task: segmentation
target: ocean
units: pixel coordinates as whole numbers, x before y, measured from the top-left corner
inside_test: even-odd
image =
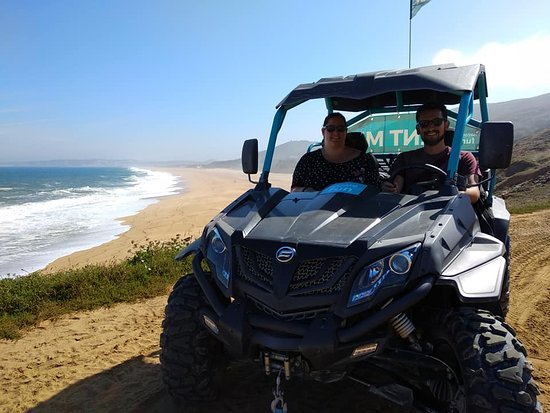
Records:
[[[0,167],[0,278],[23,275],[43,268],[57,258],[111,241],[129,228],[116,219],[135,214],[149,205],[158,201],[159,197],[176,194],[182,191],[180,179],[171,173],[135,168],[101,167]]]

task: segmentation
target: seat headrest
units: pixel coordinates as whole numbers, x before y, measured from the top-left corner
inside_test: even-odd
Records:
[[[346,136],[346,138],[345,142],[346,146],[354,148],[364,152],[368,149],[368,144],[365,136],[364,133],[360,132],[348,132]]]
[[[445,145],[448,146],[452,146],[454,135],[454,129],[447,129],[445,132],[444,139]]]

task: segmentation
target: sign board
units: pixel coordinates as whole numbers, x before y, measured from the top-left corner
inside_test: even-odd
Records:
[[[375,153],[397,153],[412,150],[423,146],[420,136],[416,133],[416,126],[415,113],[403,113],[400,114],[372,115],[360,121],[349,127],[349,131],[355,131],[364,133],[368,143],[368,152]],[[462,143],[462,150],[474,151],[478,151],[479,145],[480,130],[467,124]],[[450,128],[454,129],[455,121],[449,117],[450,124]]]

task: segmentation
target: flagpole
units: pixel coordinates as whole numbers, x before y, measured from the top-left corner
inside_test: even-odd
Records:
[[[412,19],[416,14],[419,10],[421,8],[425,5],[431,1],[432,0],[410,0],[410,5],[409,3],[410,8],[409,27],[409,68],[411,68],[411,53],[412,33]]]
[[[408,67],[411,68],[411,26],[412,18],[410,18],[409,21],[409,48],[408,63]]]

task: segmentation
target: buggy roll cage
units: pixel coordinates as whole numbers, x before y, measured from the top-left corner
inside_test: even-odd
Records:
[[[316,82],[299,85],[293,90],[277,105],[261,174],[256,189],[269,187],[268,180],[278,135],[284,121],[287,111],[312,99],[324,99],[328,114],[334,111],[361,112],[346,123],[350,126],[371,115],[407,112],[413,112],[425,102],[435,101],[448,105],[459,105],[457,112],[449,110],[449,116],[456,121],[447,174],[452,180],[456,176],[464,132],[468,124],[478,128],[488,121],[487,91],[485,67],[481,64],[458,66],[451,64],[446,64],[389,71],[379,71],[341,77],[323,78]],[[489,186],[489,199],[491,199],[495,186],[494,170],[491,170]],[[475,100],[479,100],[481,122],[473,118]]]

